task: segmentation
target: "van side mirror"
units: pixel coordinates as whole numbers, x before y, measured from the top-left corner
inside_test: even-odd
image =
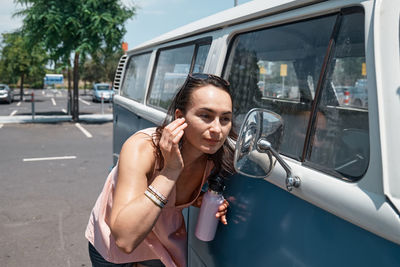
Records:
[[[276,113],[262,109],[257,108],[251,110],[248,112],[242,125],[240,131],[236,145],[234,159],[234,166],[236,171],[241,174],[255,178],[264,178],[268,176],[272,170],[275,164],[275,158],[286,171],[286,186],[289,192],[295,187],[300,187],[300,179],[297,177],[292,175],[291,169],[287,164],[280,156],[278,152],[276,152],[279,148],[283,134],[283,122],[281,117]]]

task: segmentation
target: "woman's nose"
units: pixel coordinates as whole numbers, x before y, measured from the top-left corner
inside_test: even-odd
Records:
[[[215,133],[219,133],[223,130],[222,129],[220,122],[218,118],[216,118],[216,119],[212,121],[210,129],[211,132]]]

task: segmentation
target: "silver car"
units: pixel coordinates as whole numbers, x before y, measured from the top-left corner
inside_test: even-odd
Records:
[[[97,83],[93,85],[92,94],[92,101],[95,102],[101,102],[102,98],[104,102],[108,101],[106,102],[112,101],[114,93],[114,92],[109,84],[105,83]]]
[[[367,84],[367,80],[365,79],[360,79],[356,81],[355,85],[350,92],[351,96],[351,102],[352,106],[358,107],[361,108],[367,108],[368,106],[368,97]]]
[[[9,104],[12,102],[13,102],[13,98],[14,96],[13,91],[9,86],[4,84],[0,84],[0,101],[5,102]]]

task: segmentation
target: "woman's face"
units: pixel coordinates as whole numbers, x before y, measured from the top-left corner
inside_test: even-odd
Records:
[[[229,94],[224,90],[212,85],[208,85],[198,88],[193,91],[188,104],[187,105],[185,114],[181,114],[178,109],[176,112],[177,117],[184,116],[188,125],[185,130],[184,139],[184,147],[189,145],[202,152],[208,154],[214,154],[224,143],[232,127],[232,102]]]

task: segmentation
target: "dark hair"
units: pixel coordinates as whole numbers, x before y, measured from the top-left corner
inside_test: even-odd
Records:
[[[156,149],[156,162],[158,162],[158,168],[160,171],[163,167],[164,160],[158,143],[161,137],[163,129],[175,119],[175,110],[178,109],[185,112],[191,96],[195,89],[208,85],[212,85],[221,89],[228,93],[231,99],[233,108],[233,99],[230,90],[229,82],[216,75],[200,73],[188,74],[185,81],[173,99],[168,109],[166,118],[165,119],[161,126],[157,127],[155,134],[155,138],[153,138],[153,143]],[[216,153],[209,155],[209,159],[213,160],[214,166],[213,174],[218,174],[225,178],[235,172],[233,167],[234,143],[237,139],[237,135],[234,130],[233,121],[232,119],[232,126],[227,138],[221,148]]]

